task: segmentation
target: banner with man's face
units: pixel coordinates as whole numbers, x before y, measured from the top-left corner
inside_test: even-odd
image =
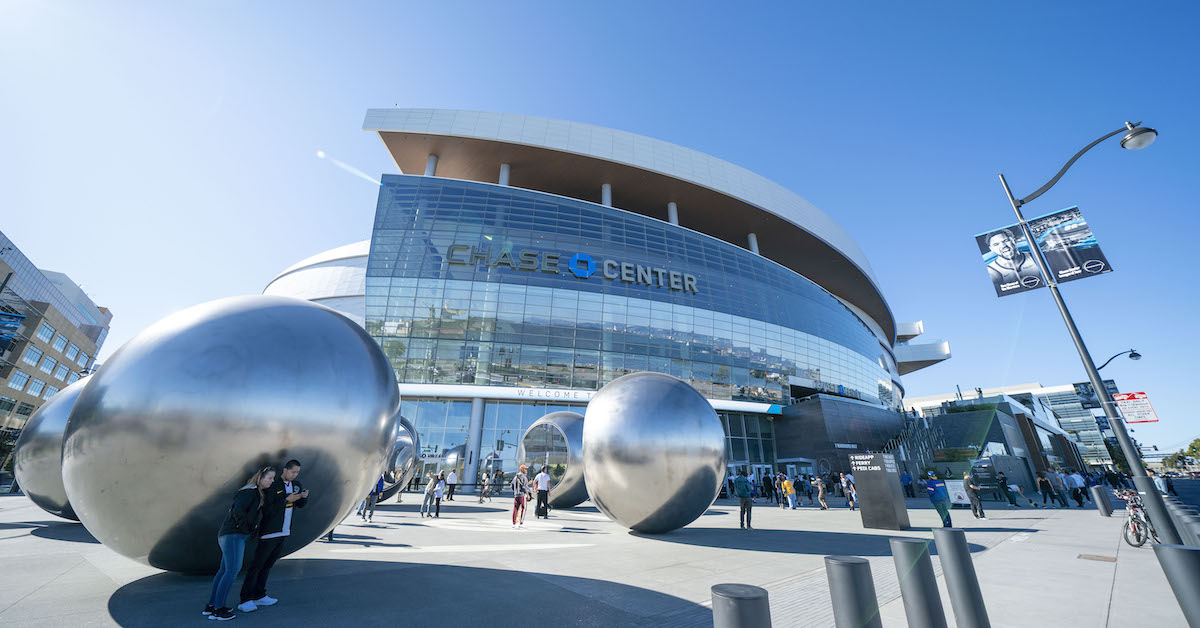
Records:
[[[976,239],[989,275],[998,296],[1005,296],[1043,287],[1045,283],[1035,261],[1027,240],[1017,224],[1006,228],[977,235]]]
[[[1112,270],[1089,227],[1076,206],[1029,220],[1028,225],[1056,282],[1060,283],[1106,273]],[[1040,288],[1045,284],[1027,240],[1017,224],[975,236],[998,297]]]

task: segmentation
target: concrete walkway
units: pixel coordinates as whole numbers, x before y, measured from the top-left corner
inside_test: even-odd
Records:
[[[909,500],[914,529],[900,533],[863,529],[859,515],[843,508],[824,512],[807,507],[792,512],[762,505],[754,509],[755,531],[738,531],[736,507],[723,500],[688,528],[657,537],[632,534],[588,506],[554,513],[550,521],[529,520],[524,531],[510,528],[506,499],[480,505],[463,495],[434,519],[418,518],[415,503],[382,505],[372,525],[351,518],[338,527],[336,543],[317,542],[278,563],[268,587],[280,604],[238,617],[234,624],[259,626],[333,624],[381,625],[594,626],[712,626],[709,587],[722,581],[756,584],[770,591],[774,626],[833,626],[822,557],[831,554],[858,554],[871,560],[885,626],[905,626],[887,539],[891,534],[927,538],[938,519],[925,500]],[[993,626],[1183,626],[1183,618],[1150,549],[1119,546],[1120,517],[1103,518],[1093,509],[1048,510],[989,505],[989,521],[975,521],[967,511],[955,510],[954,522],[967,530]],[[157,626],[197,622],[212,580],[162,572],[121,557],[99,544],[79,525],[55,519],[21,496],[0,496],[0,626]]]

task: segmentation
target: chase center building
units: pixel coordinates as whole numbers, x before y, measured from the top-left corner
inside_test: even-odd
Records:
[[[778,433],[794,400],[822,398],[845,406],[831,417],[850,429],[893,436],[902,429],[902,389],[896,355],[897,326],[863,252],[829,216],[778,184],[720,159],[659,140],[591,125],[518,115],[455,110],[382,109],[368,111],[363,129],[377,133],[403,175],[383,175],[371,240],[327,251],[291,267],[273,280],[264,293],[296,295],[329,305],[360,321],[379,343],[393,364],[403,400],[402,413],[418,428],[426,465],[453,464],[468,483],[483,469],[515,470],[517,445],[525,429],[549,411],[582,410],[592,395],[608,382],[634,371],[656,371],[684,379],[711,401],[726,428],[731,466],[762,470],[766,464],[811,473],[815,459],[805,458],[803,428],[786,448]]]

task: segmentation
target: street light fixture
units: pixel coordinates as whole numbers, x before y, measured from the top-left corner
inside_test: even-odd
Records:
[[[1157,132],[1138,123],[1126,122],[1124,126],[1095,140],[1074,155],[1052,179],[1025,198],[1016,199],[1002,173],[999,178],[1017,217],[1019,225],[1030,246],[1034,259],[1061,314],[1082,361],[1093,389],[1099,397],[1106,416],[1130,467],[1132,479],[1163,542],[1169,544],[1181,544],[1181,539],[1169,515],[1161,495],[1147,474],[1138,450],[1134,445],[1118,412],[1111,396],[1106,388],[1063,298],[1057,284],[1020,208],[1049,190],[1083,154],[1110,137],[1125,133],[1120,145],[1125,149],[1138,150],[1151,144],[1157,138]]]
[[[1132,348],[1131,350],[1121,352],[1111,357],[1102,364],[1101,366],[1097,367],[1097,371],[1101,370],[1116,358],[1122,355],[1129,354],[1129,358],[1136,361],[1141,359],[1142,355]]]

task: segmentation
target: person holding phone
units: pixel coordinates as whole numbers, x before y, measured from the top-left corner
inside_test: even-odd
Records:
[[[255,473],[246,484],[235,495],[234,500],[218,532],[217,542],[222,552],[221,566],[214,578],[209,600],[202,614],[218,621],[226,621],[234,618],[231,608],[225,605],[229,590],[241,569],[246,541],[257,530],[261,517],[261,509],[265,499],[265,491],[270,488],[276,477],[275,468],[267,466]]]
[[[300,461],[292,459],[286,463],[265,495],[262,520],[259,529],[259,538],[251,564],[247,570],[240,593],[241,602],[237,609],[243,612],[252,612],[261,606],[271,606],[279,601],[267,595],[266,585],[270,570],[282,555],[283,545],[290,533],[294,510],[305,507],[309,493],[296,479],[301,469]]]

